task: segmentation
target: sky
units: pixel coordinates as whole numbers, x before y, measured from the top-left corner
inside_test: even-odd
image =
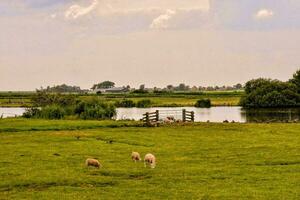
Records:
[[[264,77],[282,80],[288,80],[296,70],[300,68],[300,0],[161,0],[0,0],[0,91],[10,91],[33,90],[37,88],[61,84],[76,85],[82,88],[90,88],[93,84],[107,80],[114,81],[118,86],[129,85],[136,87],[144,83],[148,87],[156,86],[161,87],[171,84],[185,83],[192,86],[227,85],[242,83],[254,78]]]

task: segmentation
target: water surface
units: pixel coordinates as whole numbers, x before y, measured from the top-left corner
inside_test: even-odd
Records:
[[[225,120],[239,122],[243,123],[248,122],[285,122],[298,121],[300,118],[300,108],[286,109],[255,109],[245,110],[240,107],[216,107],[206,108],[184,107],[177,108],[171,107],[164,108],[158,107],[152,108],[117,108],[117,114],[116,119],[119,120],[125,119],[140,120],[146,112],[154,112],[159,109],[160,115],[160,119],[164,119],[169,116],[173,116],[177,119],[182,119],[182,110],[185,109],[188,111],[194,111],[195,115],[195,122],[204,122],[208,121],[213,122],[222,122]],[[0,118],[12,117],[21,116],[25,110],[25,108],[0,108]]]

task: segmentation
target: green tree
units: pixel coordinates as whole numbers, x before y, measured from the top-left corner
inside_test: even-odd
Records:
[[[293,78],[289,80],[289,82],[296,85],[298,92],[299,94],[300,92],[300,69],[296,71],[297,72],[293,74]]]
[[[264,108],[277,107],[291,107],[300,106],[300,94],[298,93],[296,85],[292,83],[288,82],[284,82],[277,80],[259,78],[254,80],[248,81],[245,86],[245,96],[241,100],[241,105],[248,108],[255,107],[259,108],[260,107]]]
[[[97,89],[106,89],[115,87],[115,83],[110,81],[106,81],[96,84],[94,84],[91,89],[94,89],[92,90]]]

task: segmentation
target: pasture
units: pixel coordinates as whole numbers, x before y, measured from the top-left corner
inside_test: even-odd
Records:
[[[183,93],[170,93],[156,94],[152,93],[146,94],[134,94],[130,93],[118,94],[107,94],[97,95],[89,94],[91,95],[83,94],[73,94],[79,99],[87,100],[87,99],[96,97],[105,101],[108,102],[114,103],[121,100],[125,98],[132,100],[136,103],[137,102],[144,99],[149,99],[152,103],[151,107],[175,107],[190,106],[194,106],[197,100],[204,98],[210,98],[213,106],[235,106],[239,105],[240,98],[244,94],[243,91],[223,91],[225,92],[213,91],[215,92]],[[36,93],[32,92],[0,92],[0,107],[28,107],[32,106],[31,97]]]
[[[1,119],[0,124],[0,199],[271,199],[300,199],[300,124],[228,124],[198,123],[187,125],[173,125],[156,128],[141,127],[140,122],[88,121],[77,121],[65,120],[57,121],[14,119]],[[157,165],[155,169],[144,168],[143,162],[135,163],[130,160],[131,151],[139,151],[143,157],[148,151],[157,156]],[[98,158],[103,165],[103,169],[86,168],[84,164],[87,158]]]

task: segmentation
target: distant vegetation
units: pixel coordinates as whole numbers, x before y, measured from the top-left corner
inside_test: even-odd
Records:
[[[211,106],[211,100],[209,99],[201,99],[196,102],[195,107],[202,108],[210,108]]]
[[[151,107],[152,103],[150,99],[144,99],[139,101],[138,101],[136,105],[136,107],[141,108],[147,108]]]
[[[69,86],[65,84],[61,84],[63,85],[52,86],[54,87],[47,86],[46,88],[42,88],[38,90],[41,91],[52,93],[81,93],[86,91],[82,90],[79,86]]]
[[[73,118],[88,119],[110,119],[116,114],[116,110],[114,105],[110,103],[105,102],[95,98],[91,98],[86,100],[82,100],[76,99],[75,95],[50,94],[45,92],[37,92],[37,94],[32,97],[32,101],[33,107],[27,109],[23,116],[27,118],[32,118],[55,119]]]
[[[232,86],[206,86],[208,87],[200,86],[190,86],[183,83],[180,83],[178,86],[168,85],[166,87],[158,88],[160,87],[147,88],[145,84],[141,84],[138,89],[134,88],[131,88],[131,85],[123,86],[123,88],[127,88],[128,92],[131,93],[137,94],[158,93],[162,93],[183,92],[193,92],[214,91],[228,91],[243,90],[243,85],[239,83]],[[107,89],[116,87],[114,82],[110,81],[104,81],[99,83],[95,84],[91,87],[92,90],[103,89]]]
[[[115,103],[116,107],[129,108],[135,107],[136,105],[134,101],[128,99],[124,99],[120,101],[118,101]]]
[[[98,89],[106,89],[115,87],[115,83],[110,81],[106,81],[96,84],[94,84],[91,89],[93,90]]]
[[[245,96],[241,100],[241,105],[246,108],[267,108],[290,107],[296,107],[300,106],[300,69],[294,74],[293,78],[286,82],[278,81],[280,80],[265,79],[261,78],[252,80],[247,82],[245,86]]]

